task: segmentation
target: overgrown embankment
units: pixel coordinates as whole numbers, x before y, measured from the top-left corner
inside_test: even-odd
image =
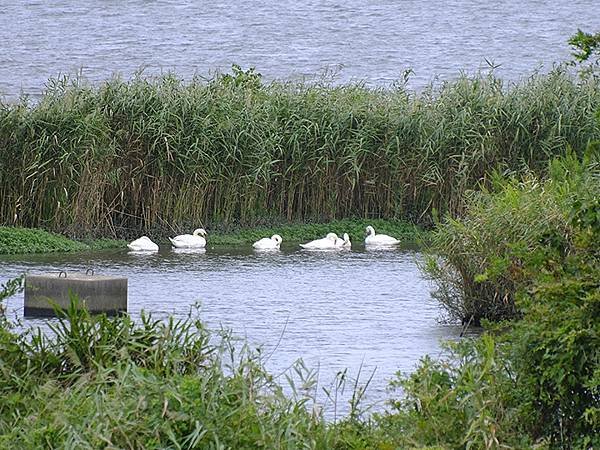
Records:
[[[600,181],[598,153],[579,159],[574,155],[551,163],[550,178],[505,181],[470,204],[464,219],[444,223],[433,242],[444,252],[452,250],[450,237],[463,243],[470,252],[462,255],[473,263],[464,276],[478,278],[472,284],[494,282],[499,290],[511,287],[511,311],[519,310],[518,317],[477,338],[449,344],[450,353],[437,361],[426,356],[411,376],[400,376],[392,384],[403,388],[398,396],[389,400],[389,411],[367,416],[362,408],[364,389],[357,381],[349,415],[339,422],[326,423],[315,404],[317,382],[299,367],[293,375],[292,394],[288,397],[276,379],[264,370],[260,353],[252,352],[227,338],[216,340],[197,319],[164,322],[143,318],[138,325],[128,317],[91,316],[71,307],[47,336],[36,332],[15,333],[10,322],[0,316],[0,432],[0,446],[7,448],[71,447],[94,448],[101,446],[143,448],[333,448],[337,449],[394,448],[538,448],[542,449],[593,448],[600,446],[600,250]],[[17,291],[21,281],[13,280],[0,290],[0,301]],[[502,210],[505,217],[495,217]]]
[[[515,86],[504,86],[501,80],[491,77],[463,78],[417,94],[401,89],[372,89],[359,84],[337,86],[326,84],[263,83],[257,73],[235,69],[234,74],[185,83],[172,76],[157,79],[111,80],[95,88],[63,82],[52,83],[39,103],[0,104],[0,224],[37,227],[74,234],[90,232],[118,235],[123,229],[135,232],[179,226],[228,224],[255,225],[285,220],[294,222],[325,221],[343,217],[398,218],[427,223],[434,209],[459,213],[463,207],[463,193],[485,181],[493,168],[509,174],[526,168],[538,174],[544,171],[550,158],[564,152],[568,145],[579,150],[600,133],[591,113],[600,107],[599,80],[576,81],[558,70],[546,76],[535,76]]]
[[[510,318],[479,339],[466,340],[451,346],[450,356],[438,361],[427,358],[411,376],[399,381],[404,394],[393,406],[393,412],[385,416],[380,425],[384,436],[394,433],[411,447],[434,445],[443,448],[514,448],[591,449],[600,446],[600,252],[600,153],[597,146],[590,146],[588,155],[580,161],[573,155],[550,164],[550,177],[543,179],[507,180],[498,184],[493,192],[485,192],[470,200],[468,211],[463,219],[447,219],[434,234],[433,246],[444,258],[446,264],[433,266],[433,273],[439,288],[438,297],[454,317],[468,314],[495,320]]]

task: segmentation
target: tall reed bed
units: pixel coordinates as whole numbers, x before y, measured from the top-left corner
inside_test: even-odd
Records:
[[[266,84],[252,70],[245,72],[235,68],[233,75],[219,75],[212,79],[183,82],[173,74],[157,78],[113,79],[94,87],[68,80],[52,81],[39,103],[0,104],[0,223],[81,233],[93,230],[115,234],[124,228],[137,231],[154,227],[225,223],[248,225],[276,220],[303,221],[350,217],[373,218],[400,218],[427,223],[433,210],[461,213],[464,192],[486,182],[487,174],[493,169],[511,173],[525,168],[542,173],[548,160],[571,146],[578,150],[600,134],[592,113],[600,107],[599,81],[578,82],[560,71],[534,77],[509,87],[493,76],[463,77],[416,94],[400,88],[374,89],[359,83],[343,85],[277,82]]]

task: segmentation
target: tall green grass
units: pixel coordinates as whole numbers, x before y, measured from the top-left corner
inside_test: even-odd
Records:
[[[94,230],[116,235],[120,229],[138,230],[178,225],[252,224],[278,220],[320,222],[343,217],[400,218],[427,223],[433,210],[461,213],[464,192],[486,182],[489,171],[517,172],[525,168],[543,173],[550,158],[563,152],[568,145],[579,150],[600,133],[591,113],[600,107],[599,80],[578,82],[561,71],[533,76],[519,84],[507,86],[492,76],[465,77],[416,93],[394,88],[376,89],[359,84],[336,85],[325,83],[264,83],[256,73],[237,70],[233,74],[183,82],[173,74],[158,78],[112,79],[95,87],[64,79],[51,83],[39,103],[0,104],[0,223],[79,233]]]

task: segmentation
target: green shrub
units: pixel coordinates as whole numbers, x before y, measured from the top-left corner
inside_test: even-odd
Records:
[[[429,256],[424,268],[436,285],[435,296],[445,308],[452,319],[479,323],[481,319],[498,320],[516,317],[519,311],[515,304],[515,294],[519,288],[527,286],[532,280],[523,270],[524,261],[532,252],[546,245],[550,241],[561,247],[563,253],[568,254],[574,246],[574,224],[571,219],[574,205],[600,197],[600,184],[598,154],[590,152],[582,163],[573,153],[562,159],[554,160],[550,165],[548,179],[541,181],[531,175],[521,179],[513,178],[507,180],[496,177],[494,190],[470,193],[464,217],[456,219],[447,217],[430,236]]]
[[[493,212],[516,192],[517,205],[522,205],[523,196],[532,202],[549,196],[551,205],[560,205],[560,226],[537,226],[531,220],[532,214],[512,214],[512,222],[506,221],[506,232],[499,227],[494,228],[499,235],[491,242],[504,244],[502,258],[510,262],[488,269],[486,282],[506,273],[506,267],[516,267],[511,273],[514,305],[520,313],[518,320],[494,326],[480,338],[450,345],[451,354],[439,361],[425,359],[414,373],[394,382],[403,388],[403,397],[392,403],[392,412],[379,417],[375,433],[402,446],[439,446],[443,448],[566,448],[589,449],[600,446],[600,223],[600,203],[597,159],[588,159],[582,163],[571,157],[552,163],[550,180],[533,185],[533,179],[524,185],[506,184],[504,191],[486,195],[488,210]],[[511,235],[517,230],[531,230],[532,234]],[[486,209],[477,204],[476,212],[485,217]],[[536,237],[525,241],[532,245],[515,245],[530,236]],[[445,224],[444,232],[458,229],[463,233],[465,228],[450,228]],[[480,253],[466,253],[463,258],[472,258]],[[544,201],[535,204],[547,211]],[[462,242],[464,233],[455,238]]]
[[[532,280],[529,290],[521,290],[517,304],[524,314],[524,319],[515,324],[507,339],[511,353],[508,357],[516,375],[515,402],[519,403],[522,410],[521,419],[535,435],[548,436],[551,442],[562,448],[595,448],[600,445],[600,319],[600,196],[574,199],[570,216],[573,228],[572,244],[566,249],[562,240],[548,235],[545,244],[524,259],[525,272]]]
[[[436,361],[426,356],[412,374],[405,377],[400,373],[391,386],[402,389],[402,398],[390,401],[390,412],[376,416],[377,428],[374,435],[385,436],[400,448],[418,448],[431,447],[449,449],[482,448],[530,448],[534,441],[520,424],[510,394],[515,385],[512,373],[501,348],[491,335],[485,334],[481,338],[446,344],[448,352],[444,358]]]

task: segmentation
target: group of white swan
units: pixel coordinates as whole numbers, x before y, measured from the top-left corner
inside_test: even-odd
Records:
[[[314,250],[341,249],[351,249],[351,242],[348,233],[344,233],[342,238],[338,237],[336,233],[329,233],[323,238],[311,241],[300,245],[303,249]],[[180,235],[169,239],[174,248],[201,249],[206,246],[206,231],[200,228],[195,230],[192,235],[188,234]],[[401,242],[399,240],[384,234],[376,234],[373,226],[367,226],[366,231],[367,235],[364,242],[366,247],[393,247]],[[136,251],[155,252],[159,250],[159,246],[146,236],[143,236],[126,245],[131,250]],[[257,250],[275,250],[279,249],[282,242],[282,236],[275,234],[269,238],[265,237],[253,243],[253,248]]]
[[[171,243],[174,248],[180,248],[195,249],[204,248],[206,245],[206,241],[205,237],[207,233],[204,229],[197,229],[191,234],[185,234],[176,236],[173,238],[169,237]],[[126,245],[130,250],[134,251],[155,252],[159,250],[159,246],[146,236],[143,236],[133,241]]]

